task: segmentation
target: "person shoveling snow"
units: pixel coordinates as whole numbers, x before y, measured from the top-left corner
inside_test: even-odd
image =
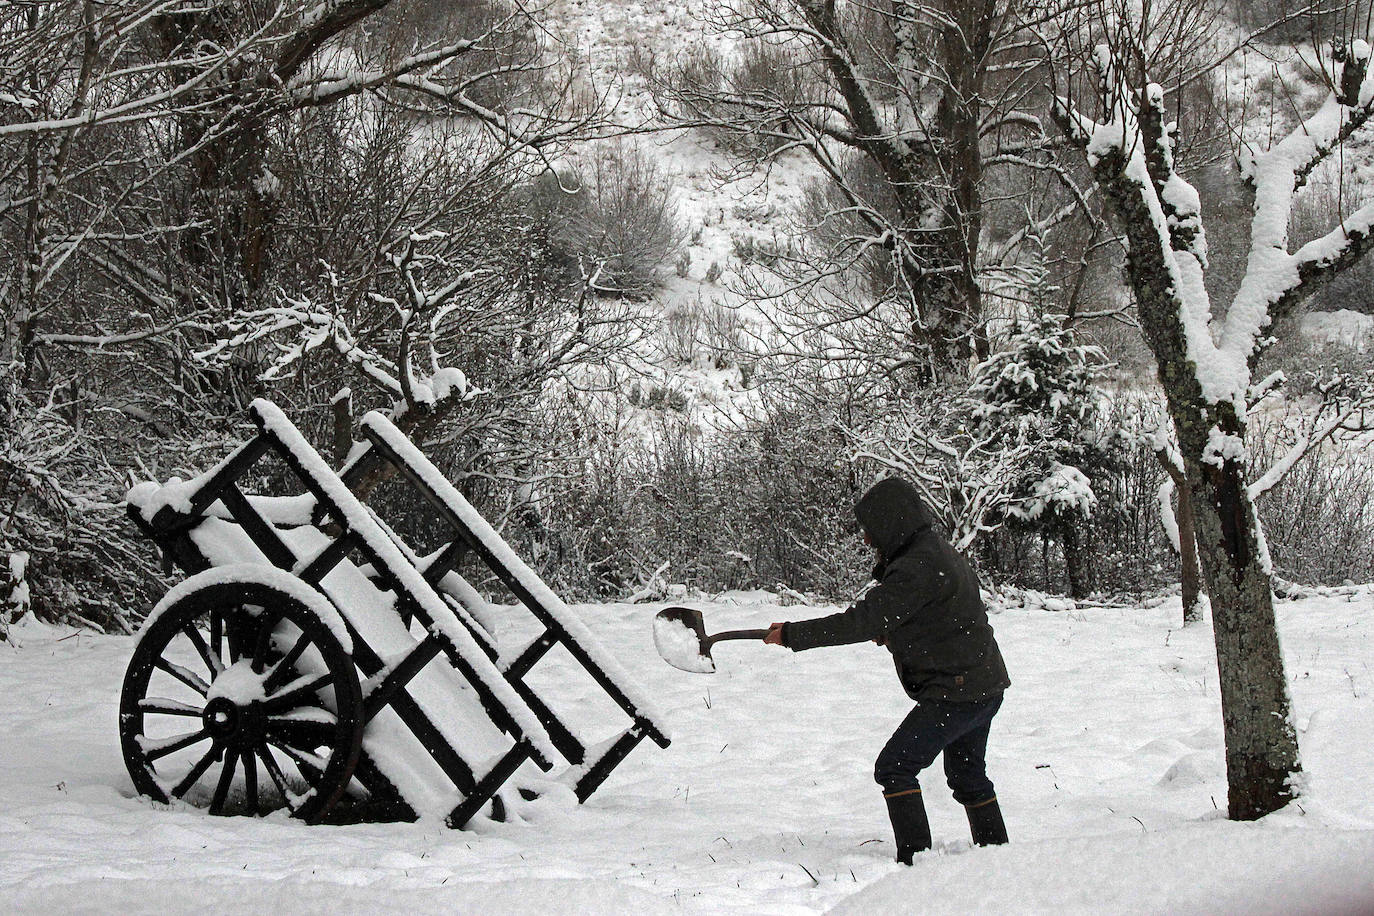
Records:
[[[877,757],[874,779],[882,786],[895,837],[898,861],[911,865],[913,854],[931,847],[931,835],[917,774],[943,752],[946,777],[955,799],[965,806],[975,845],[1007,843],[1007,835],[993,786],[984,768],[990,726],[1010,681],[980,595],[977,578],[968,562],[933,528],[931,514],[912,485],[894,477],[875,484],[859,501],[854,509],[865,538],[879,556],[873,576],[878,583],[847,611],[817,619],[771,624],[764,642],[798,651],[870,640],[890,650],[903,688],[916,703]]]

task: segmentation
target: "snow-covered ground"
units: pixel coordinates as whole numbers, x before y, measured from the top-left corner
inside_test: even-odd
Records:
[[[1299,327],[1302,334],[1314,342],[1339,345],[1362,352],[1366,350],[1374,333],[1374,317],[1348,309],[1341,309],[1331,312],[1309,312],[1301,317]]]
[[[1148,608],[1006,609],[993,617],[1015,683],[994,728],[989,761],[1014,843],[1004,848],[971,849],[962,815],[935,772],[925,785],[936,846],[908,869],[895,864],[879,792],[869,776],[872,756],[907,707],[884,651],[868,645],[804,653],[736,642],[716,646],[717,674],[696,676],[671,669],[655,655],[650,622],[657,605],[581,607],[586,622],[658,698],[676,734],[671,749],[641,745],[584,807],[551,795],[525,807],[517,821],[453,832],[435,823],[309,827],[285,818],[212,818],[195,809],[167,809],[132,796],[116,740],[116,698],[132,640],[23,627],[22,649],[0,644],[0,895],[8,912],[571,913],[1051,912],[1374,913],[1374,614],[1374,591],[1360,587],[1281,604],[1281,626],[1307,772],[1301,802],[1255,825],[1226,822],[1220,715],[1208,627],[1179,628],[1177,599]],[[712,631],[820,613],[821,609],[770,606],[757,594],[700,606]],[[592,691],[579,686],[563,701],[588,710]]]

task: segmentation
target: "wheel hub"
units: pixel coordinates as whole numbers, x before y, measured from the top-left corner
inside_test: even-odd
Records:
[[[202,714],[204,725],[209,734],[218,742],[239,747],[257,745],[265,738],[265,719],[259,703],[253,702],[241,707],[225,697],[217,697],[208,703]]]

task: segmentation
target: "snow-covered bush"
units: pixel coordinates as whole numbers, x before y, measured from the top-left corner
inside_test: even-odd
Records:
[[[1084,537],[1098,502],[1091,479],[1106,471],[1113,458],[1113,437],[1099,427],[1100,398],[1093,385],[1104,358],[1097,348],[1077,343],[1071,330],[1063,326],[1058,318],[1048,315],[1021,319],[999,351],[975,368],[970,384],[972,424],[1003,449],[1024,448],[1026,453],[1009,487],[1013,497],[1004,511],[1017,526],[1044,533],[1058,541],[1064,550],[1066,568],[1073,597],[1085,597],[1089,588],[1083,556]]]
[[[851,596],[867,577],[871,558],[857,536],[851,508],[863,485],[848,459],[848,443],[830,420],[794,409],[776,408],[704,444],[699,430],[672,414],[661,415],[649,436],[617,439],[608,435],[593,444],[579,474],[549,500],[548,527],[558,533],[556,549],[546,554],[544,573],[571,595],[602,598],[631,596],[655,582],[678,584],[708,592],[742,588],[827,595],[839,600]]]
[[[1285,579],[1305,585],[1338,585],[1347,581],[1364,582],[1374,579],[1374,463],[1369,459],[1366,433],[1334,438],[1306,454],[1257,504],[1275,570]],[[1282,411],[1255,415],[1246,439],[1252,466],[1259,471],[1273,466],[1293,447],[1294,437],[1312,409],[1311,404],[1299,401]]]
[[[628,142],[617,142],[594,153],[576,170],[560,175],[545,173],[536,183],[529,204],[531,218],[540,231],[549,267],[566,287],[587,281],[598,295],[643,301],[659,288],[681,248],[684,235],[671,180],[650,156]]]
[[[123,449],[96,419],[79,426],[73,424],[76,406],[51,396],[46,402],[34,402],[6,377],[3,402],[4,433],[0,437],[0,498],[6,510],[0,526],[0,635],[27,611],[44,621],[68,623],[113,632],[128,632],[146,611],[161,585],[151,551],[139,543],[121,504],[126,483],[109,461]]]
[[[961,389],[931,387],[915,390],[875,411],[847,429],[854,462],[879,474],[894,473],[911,482],[919,490],[946,535],[960,551],[979,551],[989,535],[1004,525],[1019,495],[1014,491],[1023,465],[1032,458],[1032,448],[981,430],[971,414],[973,403]]]
[[[704,43],[697,43],[683,53],[669,73],[659,74],[674,88],[675,104],[683,109],[682,115],[709,123],[708,132],[722,146],[744,157],[762,157],[792,142],[797,133],[785,118],[774,112],[759,113],[773,106],[802,109],[814,98],[816,83],[811,67],[789,45],[775,41],[748,41],[740,43],[734,53],[727,55]],[[764,105],[749,105],[748,99],[768,100]],[[729,102],[724,96],[746,100]]]
[[[678,365],[699,365],[704,363],[721,369],[744,364],[750,351],[743,321],[738,309],[699,299],[679,302],[664,312],[662,329],[656,338],[657,344],[664,355]]]

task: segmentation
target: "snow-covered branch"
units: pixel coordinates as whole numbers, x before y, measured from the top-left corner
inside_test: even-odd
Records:
[[[1371,226],[1374,222],[1374,208],[1363,208],[1327,235],[1310,243],[1295,254],[1289,252],[1288,231],[1295,195],[1312,170],[1374,114],[1374,71],[1369,66],[1370,47],[1359,39],[1346,47],[1336,63],[1338,88],[1330,92],[1320,108],[1270,149],[1260,152],[1246,146],[1241,159],[1242,175],[1255,191],[1255,207],[1246,272],[1222,326],[1220,337],[1222,349],[1249,362],[1259,353],[1261,335],[1275,317],[1290,310],[1312,288],[1368,249]]]
[[[1339,375],[1319,380],[1315,387],[1318,400],[1315,406],[1307,405],[1285,424],[1292,432],[1293,440],[1286,451],[1247,488],[1251,500],[1257,500],[1278,485],[1297,464],[1328,442],[1338,437],[1367,433],[1374,428],[1374,387],[1367,378],[1351,380]]]

